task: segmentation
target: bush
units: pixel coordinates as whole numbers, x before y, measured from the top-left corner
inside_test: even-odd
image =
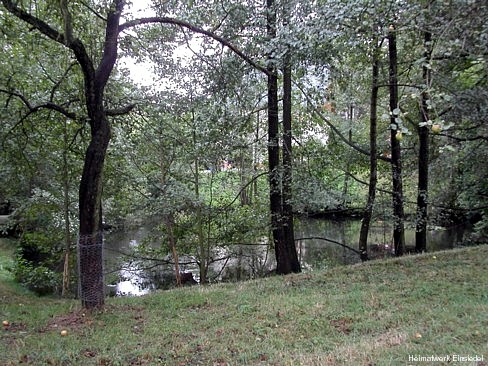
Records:
[[[53,197],[44,192],[39,192],[18,210],[21,232],[17,247],[14,265],[12,271],[16,280],[26,287],[40,295],[51,293],[58,293],[62,287],[62,276],[65,247],[64,238],[64,221],[60,214],[59,205],[55,204]]]
[[[30,262],[26,260],[17,258],[15,265],[12,270],[17,281],[32,291],[40,295],[44,295],[52,293],[57,293],[61,287],[62,283],[62,274],[54,271],[43,265],[35,266]]]

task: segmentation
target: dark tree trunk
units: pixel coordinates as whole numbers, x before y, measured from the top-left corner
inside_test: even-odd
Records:
[[[393,193],[393,214],[394,218],[393,241],[396,256],[402,256],[405,250],[404,229],[403,187],[402,182],[402,163],[401,158],[400,133],[399,126],[396,121],[399,116],[393,112],[398,111],[398,90],[397,67],[396,29],[391,29],[388,34],[389,46],[389,80],[391,123],[391,159],[392,171]]]
[[[79,218],[80,222],[78,250],[79,260],[79,275],[80,297],[83,307],[88,308],[96,307],[104,305],[103,248],[102,215],[101,209],[102,183],[103,169],[106,153],[111,135],[109,122],[102,111],[96,121],[91,120],[91,128],[92,134],[90,143],[85,154],[84,166],[79,188]]]
[[[288,53],[285,57],[283,71],[283,215],[284,225],[283,225],[285,245],[288,250],[288,258],[290,265],[291,272],[297,273],[301,272],[301,268],[295,244],[294,235],[294,223],[292,199],[292,174],[293,170],[292,151],[292,98],[291,67]],[[285,19],[287,22],[286,8],[285,10]]]
[[[428,200],[428,183],[429,179],[428,175],[429,155],[429,126],[426,124],[429,119],[428,106],[429,95],[426,89],[421,94],[420,113],[420,119],[425,125],[419,127],[418,131],[419,137],[418,179],[417,213],[416,222],[416,237],[415,252],[420,253],[425,252],[427,248],[427,240]],[[424,56],[427,63],[431,56],[431,32],[424,32],[424,45],[425,49]],[[430,86],[430,70],[428,66],[424,64],[423,69],[423,79],[427,90]]]
[[[270,195],[270,209],[273,241],[277,265],[276,272],[279,274],[286,274],[291,272],[291,268],[288,259],[288,253],[284,238],[282,207],[282,196],[281,185],[280,162],[279,133],[279,118],[278,114],[279,110],[278,101],[278,81],[277,72],[274,60],[271,55],[268,58],[268,152],[269,175]],[[267,0],[267,33],[270,40],[276,37],[276,13],[274,0]]]
[[[359,240],[359,245],[360,257],[362,261],[368,260],[368,252],[367,241],[369,232],[370,224],[372,217],[376,193],[377,177],[377,113],[378,91],[379,61],[379,48],[377,45],[373,52],[372,69],[372,78],[370,102],[370,174],[368,196],[367,204],[364,210],[361,226]],[[376,45],[378,42],[376,39]]]

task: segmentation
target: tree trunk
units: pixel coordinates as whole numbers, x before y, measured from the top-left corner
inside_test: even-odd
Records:
[[[278,80],[275,62],[270,53],[267,60],[268,80],[268,155],[269,175],[270,197],[270,211],[273,241],[277,263],[276,274],[286,274],[291,272],[287,249],[284,238],[282,210],[282,196],[281,185],[280,162],[279,133],[279,118],[278,114],[279,110],[278,101]],[[276,12],[274,0],[267,0],[267,34],[270,41],[276,37]]]
[[[174,230],[175,222],[173,214],[166,214],[164,220],[164,221],[168,231],[168,241],[170,245],[172,255],[174,263],[175,277],[177,286],[180,287],[182,286],[181,276],[179,266],[179,258],[176,246],[176,239],[174,234]]]
[[[347,208],[349,205],[348,195],[349,189],[349,184],[351,172],[350,173],[351,167],[351,163],[349,159],[346,159],[346,163],[345,170],[343,187],[342,194],[342,201],[341,203],[343,208]],[[354,106],[352,103],[349,107],[348,116],[349,125],[348,138],[349,141],[352,145],[352,132],[354,116]]]
[[[197,205],[195,209],[197,232],[197,236],[199,255],[199,280],[200,284],[206,284],[208,281],[207,277],[208,263],[208,250],[204,236],[204,221],[202,207],[203,203],[200,202],[200,177],[199,173],[200,167],[199,155],[196,153],[194,157],[194,183],[195,181],[194,189]],[[195,115],[193,109],[191,113],[192,117],[193,130],[192,137],[193,147],[196,147],[197,141],[196,134]],[[212,171],[211,175],[214,175]]]
[[[62,292],[62,297],[66,297],[69,291],[70,267],[71,241],[69,209],[69,180],[68,157],[68,151],[69,147],[67,127],[67,120],[65,120],[63,134],[64,139],[63,150],[63,201],[64,223],[65,224],[64,231],[65,250],[64,257],[63,275]]]
[[[79,233],[79,241],[78,245],[80,297],[83,307],[88,308],[103,306],[104,302],[104,277],[103,248],[102,214],[101,210],[102,180],[103,169],[106,153],[110,139],[110,126],[104,115],[98,123],[92,125],[92,138],[85,155],[84,167],[81,179],[79,193],[79,218],[80,222]]]
[[[287,249],[291,272],[297,273],[301,272],[301,268],[295,244],[294,235],[294,223],[292,199],[292,174],[293,170],[292,151],[292,102],[291,97],[292,91],[290,58],[287,53],[285,56],[283,71],[283,184],[283,226],[285,245]],[[285,21],[287,21],[287,13],[285,10]]]
[[[428,189],[429,141],[429,126],[426,124],[429,119],[428,104],[429,96],[428,89],[430,85],[430,70],[428,66],[424,64],[423,69],[423,79],[426,89],[421,93],[420,112],[420,120],[426,125],[419,126],[418,130],[419,138],[418,178],[417,214],[416,217],[416,236],[415,252],[421,253],[426,251],[427,243],[427,223],[428,217],[427,213],[428,205]],[[425,62],[429,62],[431,55],[431,32],[424,32],[424,52]]]
[[[376,40],[375,48],[373,52],[372,77],[370,108],[370,174],[368,196],[367,203],[363,215],[360,232],[359,241],[359,245],[360,257],[362,261],[368,260],[368,251],[367,242],[370,224],[372,217],[376,193],[377,175],[377,113],[378,91],[379,61],[379,52],[378,41]]]
[[[398,109],[398,90],[397,67],[397,57],[396,34],[396,29],[390,29],[388,34],[389,46],[389,80],[391,123],[391,156],[393,191],[393,214],[394,218],[393,241],[396,256],[402,256],[405,250],[404,229],[403,187],[402,182],[402,168],[400,138],[400,127],[396,120],[399,117],[397,113]]]

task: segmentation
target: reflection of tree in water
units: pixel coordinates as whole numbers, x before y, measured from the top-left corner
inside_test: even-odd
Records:
[[[147,259],[128,255],[137,244],[145,241],[150,235],[150,228],[142,227],[131,231],[106,234],[106,243],[105,254],[108,283],[112,284],[110,291],[123,295],[141,295],[156,289],[167,289],[176,286],[174,264],[170,255],[161,258]],[[297,221],[295,236],[298,254],[304,270],[310,270],[360,262],[357,246],[359,236],[360,220],[342,220],[338,221],[312,218],[302,218]],[[272,272],[276,264],[274,259],[273,250],[267,243],[267,238],[263,238],[260,243],[250,243],[216,248],[212,251],[209,278],[211,282],[246,280],[265,276]],[[386,222],[378,221],[371,226],[368,240],[372,258],[379,258],[391,256],[391,228]],[[465,227],[455,227],[448,229],[439,229],[428,232],[428,251],[452,248],[462,241]],[[183,283],[195,285],[198,280],[198,266],[194,257],[181,255],[179,260]],[[415,231],[413,227],[407,227],[406,240],[407,245],[414,245]],[[304,241],[299,238],[310,238]]]

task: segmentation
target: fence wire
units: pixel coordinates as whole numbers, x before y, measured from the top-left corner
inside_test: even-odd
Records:
[[[104,241],[103,232],[101,231],[95,234],[80,236],[78,239],[78,256],[79,294],[83,306],[88,307],[94,307],[103,304],[105,295],[104,282]]]

